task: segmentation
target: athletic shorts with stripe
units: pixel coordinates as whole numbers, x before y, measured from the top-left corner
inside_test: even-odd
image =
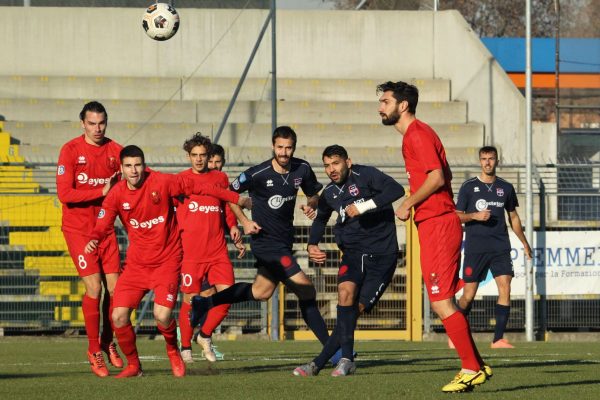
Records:
[[[387,287],[391,281],[397,265],[398,253],[380,255],[366,254],[347,251],[343,253],[340,266],[338,270],[338,284],[349,281],[355,283],[358,287],[358,301],[365,307],[364,311],[368,312],[375,306]]]
[[[144,266],[128,263],[124,266],[123,271],[117,282],[113,298],[113,307],[124,307],[133,309],[137,308],[145,294],[151,290],[154,290],[154,303],[172,309],[174,308],[176,304],[179,286],[180,273],[181,269],[179,259],[175,262],[166,262],[156,267]]]
[[[420,257],[422,274],[430,301],[439,301],[454,297],[456,293],[464,286],[464,282],[459,278],[460,260],[460,249],[462,241],[462,226],[459,218],[454,211],[439,216],[430,218],[420,222],[417,227],[420,244]]]
[[[103,241],[99,243],[98,249],[90,254],[86,254],[84,250],[91,238],[77,233],[69,232],[63,232],[64,237],[71,257],[80,277],[83,277],[98,273],[105,274],[120,273],[120,260],[119,249],[116,236],[114,232],[107,236]]]

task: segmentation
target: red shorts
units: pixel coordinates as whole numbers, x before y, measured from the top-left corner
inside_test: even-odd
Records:
[[[233,267],[229,257],[226,256],[206,262],[197,262],[183,261],[181,271],[181,292],[186,294],[193,293],[199,293],[207,288],[202,283],[206,280],[210,286],[219,285],[233,285],[235,281]]]
[[[461,289],[464,283],[459,277],[460,263],[460,250],[462,239],[462,227],[458,216],[453,212],[425,220],[418,224],[418,233],[420,244],[420,256],[422,273],[430,301],[438,301],[454,297],[457,291]]]
[[[179,262],[175,263],[171,262],[166,262],[157,267],[140,266],[135,264],[127,263],[121,275],[117,281],[114,293],[113,302],[113,307],[124,307],[132,309],[136,309],[144,296],[150,290],[154,290],[154,303],[173,309],[176,304],[178,292],[180,268]]]
[[[80,277],[88,276],[97,273],[105,274],[120,273],[120,258],[118,245],[116,236],[113,232],[101,242],[97,250],[90,254],[84,252],[85,247],[92,238],[84,236],[77,233],[69,232],[63,232],[68,249],[75,266]]]

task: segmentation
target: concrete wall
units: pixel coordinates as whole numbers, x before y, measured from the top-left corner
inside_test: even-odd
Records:
[[[383,79],[440,78],[452,80],[452,99],[468,102],[468,121],[485,123],[486,142],[501,147],[503,154],[511,154],[510,162],[523,162],[525,158],[524,99],[458,13],[451,10],[437,13],[414,11],[395,12],[379,11],[296,11],[278,11],[278,72],[281,77],[330,79],[373,79],[373,87]],[[6,23],[0,26],[0,33],[4,39],[0,75],[99,76],[131,76],[178,77],[191,75],[209,77],[236,77],[240,74],[267,14],[265,10],[212,10],[180,9],[181,27],[176,36],[167,42],[155,42],[146,37],[141,27],[142,10],[130,9],[56,8],[31,8],[7,7],[0,9]],[[250,73],[252,77],[267,78],[270,70],[270,38],[267,34]],[[374,111],[373,123],[380,122]]]

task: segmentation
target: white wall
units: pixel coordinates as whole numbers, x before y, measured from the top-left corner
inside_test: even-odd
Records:
[[[457,12],[449,11],[435,13],[424,11],[307,11],[283,10],[278,12],[278,73],[280,77],[350,79],[373,79],[373,100],[375,105],[375,86],[382,81],[415,78],[443,78],[452,80],[452,99],[468,101],[468,120],[485,124],[486,143],[499,146],[504,154],[511,154],[511,162],[525,162],[525,114],[524,99],[489,53]],[[44,8],[0,7],[5,24],[0,25],[0,34],[4,39],[0,75],[117,76],[156,76],[175,77],[188,76],[196,71],[196,76],[215,77],[239,77],[267,14],[266,10],[216,10],[180,9],[181,27],[176,36],[165,42],[156,42],[149,39],[141,27],[142,10],[99,8]],[[270,36],[268,32],[250,73],[254,77],[268,77],[270,69]],[[231,25],[231,30],[208,57],[209,53]],[[379,123],[375,111],[372,123]]]

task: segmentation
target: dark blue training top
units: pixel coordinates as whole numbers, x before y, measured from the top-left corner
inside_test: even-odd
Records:
[[[518,206],[518,200],[513,185],[499,177],[491,184],[484,183],[477,176],[464,182],[460,189],[456,206],[456,210],[470,213],[490,209],[491,213],[489,221],[472,221],[465,224],[466,239],[464,249],[465,253],[478,253],[510,251],[511,247],[505,218],[504,211],[513,212]]]
[[[390,254],[398,251],[394,211],[392,207],[392,202],[402,197],[405,193],[404,188],[391,177],[373,167],[358,165],[354,164],[351,169],[345,182],[340,185],[330,182],[321,193],[317,216],[312,225],[309,238],[309,244],[318,244],[322,238],[328,221],[333,211],[338,213],[334,233],[338,247],[345,252],[359,252],[365,254]],[[373,199],[377,207],[357,217],[350,218],[345,215],[345,207],[351,204]]]
[[[267,247],[275,241],[279,247],[283,244],[291,248],[294,240],[294,234],[293,219],[297,193],[300,187],[306,196],[310,197],[317,194],[322,188],[308,162],[292,157],[290,161],[291,165],[289,173],[281,174],[274,170],[270,159],[248,169],[232,182],[231,189],[239,193],[248,191],[253,202],[252,211],[252,219],[262,227],[261,231],[257,234],[252,236],[252,243]]]

